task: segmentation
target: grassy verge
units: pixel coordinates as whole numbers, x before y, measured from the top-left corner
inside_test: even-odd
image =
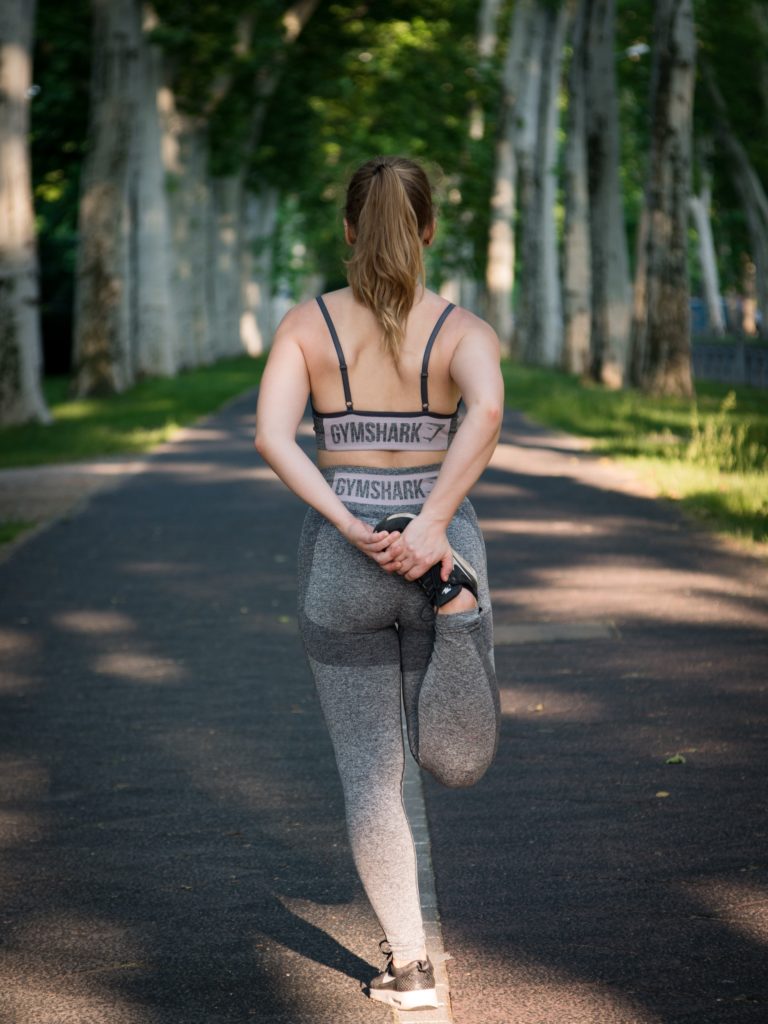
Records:
[[[8,520],[10,521],[0,522],[0,545],[8,543],[13,540],[20,534],[28,530],[37,525],[35,522],[24,520]]]
[[[627,461],[655,482],[663,496],[678,501],[697,518],[720,532],[752,542],[768,542],[768,395],[760,389],[735,388],[712,382],[697,382],[697,401],[651,398],[635,391],[612,392],[556,371],[522,366],[508,361],[504,365],[507,405],[524,411],[540,422],[592,439],[592,449]]]
[[[258,384],[265,359],[243,356],[220,361],[210,366],[182,372],[178,377],[167,379],[146,379],[124,393],[103,398],[73,399],[68,398],[69,378],[45,378],[44,389],[55,422],[47,426],[32,424],[0,429],[0,468],[78,460],[110,454],[144,452],[169,437],[176,428],[216,409],[226,400]]]

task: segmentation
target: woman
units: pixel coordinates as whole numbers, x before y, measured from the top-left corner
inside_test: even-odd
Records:
[[[347,264],[349,286],[292,308],[278,327],[259,391],[255,446],[281,479],[309,505],[299,546],[299,626],[334,748],[343,787],[351,848],[360,877],[385,934],[386,969],[369,983],[369,996],[402,1009],[437,1006],[434,972],[425,947],[413,840],[402,802],[404,755],[401,726],[401,692],[405,709],[409,743],[417,761],[448,786],[472,785],[485,771],[495,755],[499,721],[498,693],[494,674],[491,614],[483,538],[466,494],[486,467],[498,439],[503,403],[498,337],[486,323],[424,287],[423,247],[433,242],[435,224],[430,183],[421,167],[402,157],[377,157],[357,169],[348,187],[343,231],[353,253]],[[310,398],[318,451],[316,464],[297,446],[296,432]],[[467,411],[458,425],[459,400]]]

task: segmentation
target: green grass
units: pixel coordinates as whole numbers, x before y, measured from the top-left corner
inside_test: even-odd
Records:
[[[174,378],[157,378],[145,379],[124,393],[101,398],[73,399],[69,397],[69,377],[45,378],[44,391],[55,422],[46,426],[35,424],[0,429],[0,468],[79,460],[108,454],[145,452],[171,435],[176,428],[216,409],[226,400],[258,384],[266,357],[243,356],[219,361],[207,367],[186,371]]]
[[[16,536],[37,525],[35,522],[23,520],[9,520],[4,522],[0,522],[0,545],[5,544],[13,540]]]
[[[538,421],[592,439],[592,450],[625,460],[655,482],[663,496],[677,501],[698,519],[718,531],[752,542],[768,542],[768,393],[756,388],[734,388],[714,382],[697,382],[697,399],[652,398],[632,389],[616,393],[556,371],[529,367],[506,361],[503,366],[507,404],[525,412]]]

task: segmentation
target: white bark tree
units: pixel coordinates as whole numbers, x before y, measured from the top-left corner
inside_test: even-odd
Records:
[[[32,83],[32,49],[35,13],[35,0],[5,0],[0,6],[0,423],[6,425],[35,421],[49,424],[51,420],[41,389],[42,360],[39,304],[39,277],[28,143],[30,90]]]
[[[217,274],[214,307],[219,312],[225,302],[227,308],[223,349],[233,355],[253,343],[252,328],[262,317],[254,301],[258,302],[264,291],[263,283],[254,287],[251,277],[253,233],[261,231],[252,224],[247,230],[242,230],[242,225],[248,222],[249,204],[245,182],[246,172],[260,139],[268,104],[276,89],[288,49],[302,33],[318,5],[319,0],[296,0],[283,16],[283,46],[270,66],[259,75],[255,84],[253,108],[240,168],[235,174],[215,183],[214,192],[218,199],[216,204],[218,228],[215,237],[214,259],[219,269],[230,265],[230,246],[234,246],[235,254],[234,280],[225,285],[222,273]],[[241,45],[247,48],[254,25],[252,19],[241,23]],[[267,204],[262,210],[269,216],[269,209]]]
[[[495,146],[494,179],[490,210],[490,223],[486,272],[487,316],[499,336],[503,351],[509,355],[514,346],[515,325],[513,311],[513,296],[515,277],[515,219],[517,203],[518,165],[517,151],[520,120],[523,108],[523,96],[528,93],[527,62],[536,11],[534,0],[519,0],[515,5],[502,75],[499,124]]]
[[[178,323],[172,286],[174,257],[163,154],[160,104],[165,83],[164,56],[159,47],[150,43],[147,35],[159,22],[151,3],[142,5],[142,33],[140,37],[139,68],[139,105],[137,111],[135,159],[135,255],[130,285],[136,293],[135,373],[156,376],[172,376],[177,372],[179,361]]]
[[[169,184],[168,197],[174,254],[172,283],[173,303],[177,319],[178,367],[185,368],[208,364],[214,360],[208,281],[210,194],[208,171],[209,149],[205,119],[180,112],[177,108],[174,92],[169,80],[160,92],[160,107],[163,131],[162,147],[166,178]]]
[[[267,350],[276,325],[272,315],[272,241],[277,221],[279,193],[274,187],[265,187],[260,194],[250,193],[246,196],[243,255],[241,264],[242,278],[241,286],[245,299],[240,328],[240,336],[247,351],[253,356]]]
[[[465,206],[460,218],[462,232],[455,243],[459,249],[459,265],[450,276],[442,282],[440,292],[443,297],[476,313],[487,313],[483,303],[482,286],[466,269],[471,264],[473,256],[473,243],[469,235],[474,218],[474,211]],[[501,0],[481,0],[478,11],[476,44],[478,72],[484,74],[490,68],[497,50],[498,38],[498,23],[503,4]],[[486,129],[485,114],[481,103],[477,101],[471,106],[468,122],[468,140],[478,141],[484,138]],[[457,175],[455,186],[460,195],[461,178]]]
[[[615,0],[589,0],[586,45],[586,124],[590,219],[591,279],[591,372],[595,379],[611,387],[621,387],[628,363],[631,298],[628,251],[619,173],[619,120],[615,64]]]
[[[652,393],[688,395],[693,393],[691,365],[689,290],[687,259],[688,200],[691,190],[692,121],[696,47],[692,0],[657,0],[654,17],[650,160],[645,192],[643,236],[645,251],[644,259],[638,262],[635,284],[635,303],[632,329],[633,367],[643,388]]]
[[[133,383],[135,371],[134,337],[136,328],[132,291],[131,255],[134,226],[134,180],[136,136],[136,114],[139,107],[140,20],[136,0],[93,0],[93,54],[88,152],[82,168],[75,306],[74,345],[76,388],[79,395],[121,392]]]
[[[710,163],[711,139],[704,139],[699,146],[700,182],[698,194],[692,194],[689,199],[689,210],[697,235],[699,259],[706,304],[708,312],[709,332],[715,336],[722,336],[726,333],[716,254],[711,221],[711,174]]]
[[[561,4],[556,8],[537,0],[533,14],[526,58],[526,68],[518,119],[517,155],[519,188],[518,205],[521,225],[520,240],[524,258],[521,263],[520,280],[520,311],[517,324],[518,346],[527,362],[554,365],[559,362],[562,350],[562,316],[554,215],[558,92],[567,19],[567,8]]]
[[[591,307],[591,268],[590,223],[586,135],[586,41],[588,22],[588,0],[577,0],[572,25],[571,48],[572,55],[568,76],[568,101],[565,148],[565,213],[563,287],[564,311],[564,333],[563,366],[568,372],[586,376],[590,367]]]

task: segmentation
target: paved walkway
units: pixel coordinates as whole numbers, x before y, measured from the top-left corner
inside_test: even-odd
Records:
[[[254,395],[247,395],[158,449],[133,473],[12,551],[0,568],[1,899],[0,1021],[18,1024],[230,1024],[243,1021],[307,1024],[392,1021],[391,1012],[363,1000],[356,987],[377,965],[377,930],[350,861],[332,752],[295,634],[294,552],[303,508],[259,462],[252,445]],[[497,456],[474,493],[492,564],[504,725],[499,757],[485,780],[471,791],[447,791],[426,780],[426,806],[454,1020],[459,1024],[657,1024],[765,1021],[768,885],[766,801],[768,600],[764,564],[682,528],[675,510],[651,500],[630,474],[584,453],[576,442],[531,428],[511,415]],[[417,819],[421,787],[408,793]]]

